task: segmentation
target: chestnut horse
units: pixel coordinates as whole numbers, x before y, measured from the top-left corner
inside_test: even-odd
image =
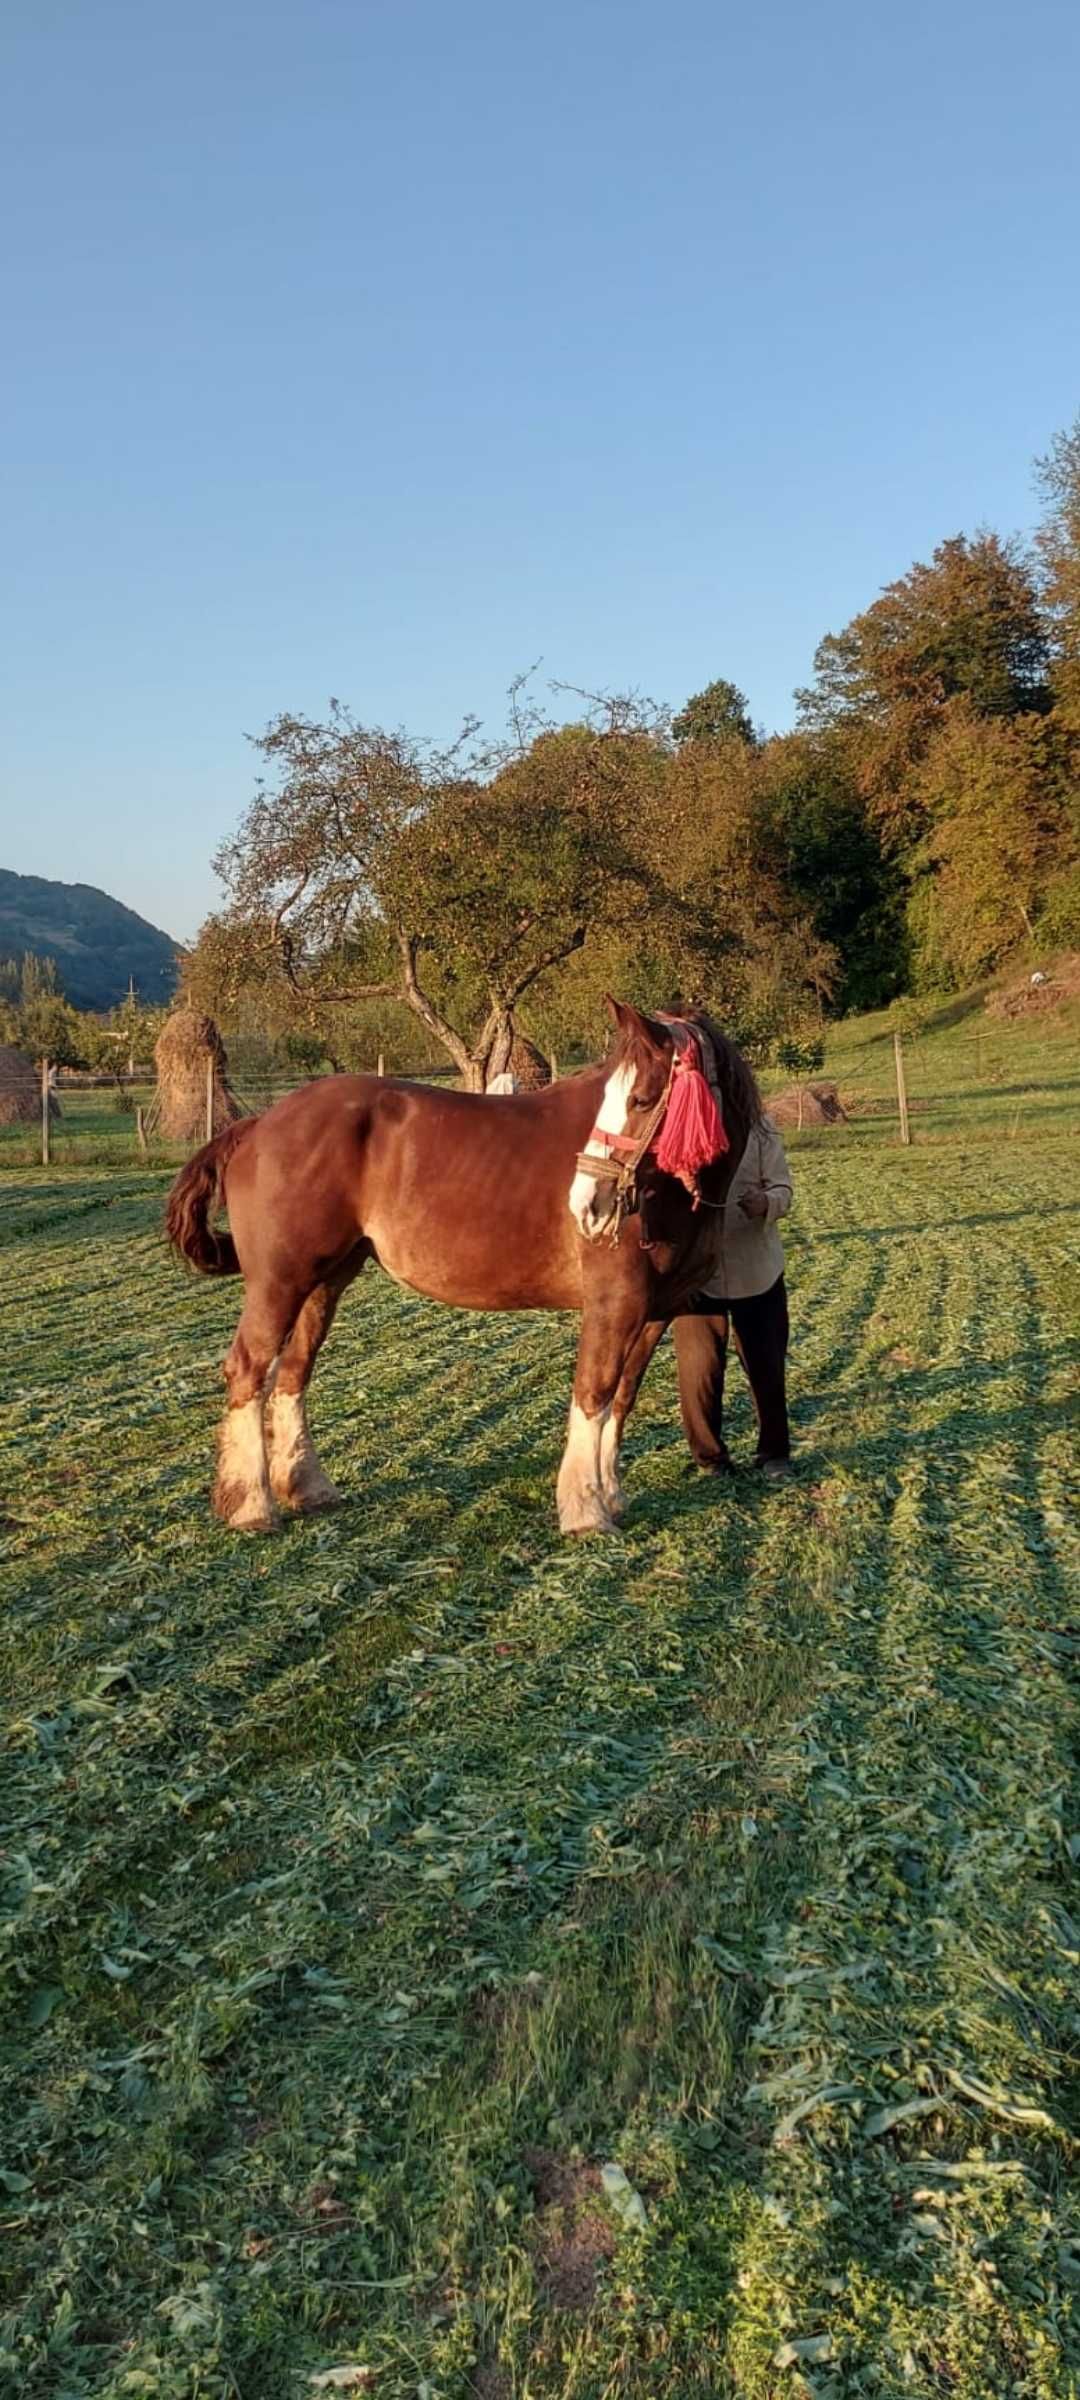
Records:
[[[167,1232],[179,1255],[204,1274],[245,1276],[245,1305],[223,1369],[228,1391],[213,1506],[231,1528],[264,1532],[275,1522],[275,1503],[295,1512],[323,1509],[341,1498],[318,1462],[306,1421],[305,1390],[343,1291],[372,1258],[400,1283],[435,1301],[481,1310],[576,1309],[582,1318],[567,1441],[556,1488],[563,1532],[611,1531],[622,1509],[618,1467],[622,1432],[648,1362],[669,1323],[708,1278],[715,1245],[716,1218],[760,1108],[754,1077],[742,1055],[708,1019],[696,1019],[713,1044],[729,1148],[698,1178],[699,1199],[656,1166],[652,1151],[666,1110],[680,1027],[611,1001],[617,1037],[610,1061],[533,1093],[494,1098],[364,1075],[327,1077],[289,1095],[260,1117],[239,1121],[198,1152],[178,1175],[167,1204]],[[211,1219],[224,1207],[230,1231],[215,1230]],[[611,1153],[624,1160],[617,1191]]]

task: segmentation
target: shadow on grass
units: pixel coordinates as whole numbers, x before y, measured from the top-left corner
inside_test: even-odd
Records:
[[[812,1245],[849,1244],[861,1241],[888,1243],[897,1237],[939,1231],[947,1234],[959,1227],[967,1228],[1045,1220],[1060,1217],[1080,1219],[1080,1202],[1033,1202],[1030,1206],[1004,1210],[989,1210],[947,1215],[939,1221],[929,1214],[920,1220],[897,1221],[882,1226],[855,1224],[812,1234]]]

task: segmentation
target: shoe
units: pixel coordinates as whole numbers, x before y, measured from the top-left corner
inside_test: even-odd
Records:
[[[791,1458],[765,1457],[755,1456],[752,1463],[754,1468],[763,1478],[773,1482],[789,1481],[794,1477],[795,1469]]]

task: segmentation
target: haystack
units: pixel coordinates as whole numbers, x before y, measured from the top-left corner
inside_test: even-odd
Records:
[[[518,1090],[535,1090],[545,1088],[552,1080],[550,1065],[538,1047],[522,1035],[515,1034],[510,1056],[509,1069]]]
[[[532,1091],[544,1088],[552,1082],[551,1068],[539,1049],[524,1036],[515,1034],[506,1067],[496,1074],[489,1076],[484,1089],[490,1096],[502,1096],[521,1091]]]
[[[767,1113],[777,1124],[798,1127],[848,1122],[847,1113],[841,1103],[835,1084],[817,1083],[794,1087],[782,1093],[766,1098]]]
[[[246,1112],[229,1084],[227,1055],[214,1021],[191,1009],[179,1008],[170,1015],[155,1046],[157,1089],[153,1110],[153,1128],[166,1140],[189,1144],[207,1139],[209,1079],[213,1073],[212,1129],[215,1136]]]
[[[0,1125],[41,1122],[41,1071],[27,1055],[15,1047],[3,1045],[0,1049]],[[49,1093],[49,1116],[56,1119],[61,1113],[55,1094]]]

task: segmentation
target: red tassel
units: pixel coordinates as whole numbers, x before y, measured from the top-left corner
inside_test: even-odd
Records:
[[[714,1094],[702,1070],[698,1047],[691,1037],[677,1062],[669,1102],[655,1153],[657,1166],[693,1191],[699,1170],[729,1150],[729,1142]]]

